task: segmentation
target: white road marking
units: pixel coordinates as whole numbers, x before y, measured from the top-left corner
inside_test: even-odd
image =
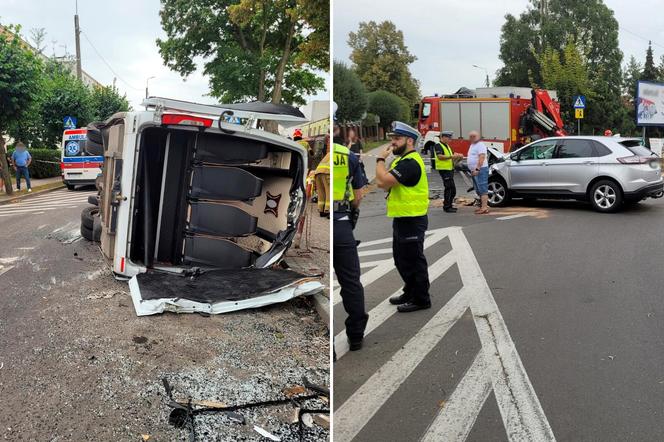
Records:
[[[369,318],[365,330],[365,335],[367,335],[396,313],[396,306],[389,303],[389,298],[401,294],[403,289],[403,286],[396,291],[369,312]],[[456,258],[453,250],[452,250],[428,267],[430,283],[432,282],[443,274],[456,263]],[[349,351],[349,346],[344,329],[334,337],[334,343],[335,349],[338,360]]]
[[[493,390],[509,440],[528,441],[555,441],[555,437],[534,390],[474,254],[460,227],[445,229],[453,250],[430,267],[430,280],[434,280],[456,262],[464,287],[398,351],[344,402],[335,413],[335,441],[350,441],[357,435],[416,368],[419,363],[434,349],[469,307],[482,347],[475,360],[427,431],[423,440],[428,442],[443,440],[462,441],[466,439],[491,390]],[[386,299],[372,310],[366,331],[367,335],[394,313],[395,309]],[[344,331],[335,336],[335,347],[338,359],[348,352]]]
[[[6,273],[10,270],[14,268],[14,266],[11,266],[5,267],[2,265],[0,265],[0,276]]]
[[[459,272],[465,288],[469,288],[473,317],[482,346],[489,374],[492,379],[493,389],[507,433],[511,440],[555,441],[555,437],[516,349],[503,318],[493,297],[479,265],[466,238],[461,231],[450,232],[449,238],[453,248],[457,254]]]
[[[494,218],[497,220],[509,220],[518,218],[523,217],[531,216],[534,214],[532,213],[519,213],[517,214],[500,217]]]
[[[385,248],[383,249],[376,249],[360,251],[358,253],[359,257],[375,255],[384,254],[392,254],[392,248]]]
[[[463,290],[458,293],[442,308],[386,363],[381,367],[334,412],[334,442],[350,442],[416,368],[428,354],[439,342],[468,308],[468,290]]]
[[[487,375],[483,352],[479,351],[470,368],[463,377],[445,403],[442,409],[421,440],[423,442],[437,442],[441,441],[462,442],[466,440],[479,414],[491,391],[491,382]]]
[[[374,261],[360,262],[360,268],[365,268],[374,267],[382,264],[389,261],[394,261],[392,260],[394,259],[390,258],[389,259]],[[336,280],[334,284],[337,284]]]
[[[369,271],[362,274],[360,280],[361,284],[365,288],[382,276],[390,271],[394,268],[394,264],[393,260],[382,260],[376,267]],[[447,237],[450,228],[442,228],[429,231],[430,235],[425,237],[424,246],[425,250],[434,244],[435,244]],[[334,291],[333,296],[333,306],[341,302],[340,289]],[[386,242],[385,240],[378,240],[373,241],[374,245]],[[390,237],[387,241],[393,241]]]

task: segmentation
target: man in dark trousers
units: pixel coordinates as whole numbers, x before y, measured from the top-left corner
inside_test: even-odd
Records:
[[[434,162],[435,168],[439,173],[443,181],[444,189],[444,195],[443,210],[448,213],[454,213],[458,211],[453,205],[454,199],[456,195],[456,190],[454,178],[454,170],[455,162],[463,156],[455,153],[449,145],[449,142],[454,133],[450,131],[442,131],[440,135],[440,143],[434,147]]]
[[[361,349],[366,325],[369,317],[365,310],[364,295],[364,290],[360,280],[361,273],[357,245],[353,232],[357,218],[359,205],[363,195],[361,190],[367,183],[361,171],[359,158],[345,146],[338,137],[339,128],[335,126],[334,140],[332,155],[333,179],[333,266],[338,281],[341,288],[340,293],[345,311],[348,315],[345,323],[350,352]]]
[[[428,266],[424,252],[424,238],[428,225],[429,188],[424,163],[415,146],[419,134],[416,129],[402,122],[394,122],[391,136],[391,145],[387,147],[378,155],[376,167],[376,182],[379,187],[389,191],[387,199],[387,216],[393,219],[393,256],[396,268],[404,282],[404,293],[390,298],[389,302],[398,306],[398,312],[411,312],[431,307],[429,288]],[[392,152],[396,157],[389,168],[385,164],[387,158]]]

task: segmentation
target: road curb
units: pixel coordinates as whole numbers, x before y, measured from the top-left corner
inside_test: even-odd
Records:
[[[330,306],[329,308],[330,299],[321,293],[313,295],[315,308],[318,314],[325,323],[328,328],[330,328]]]
[[[8,198],[0,201],[0,206],[3,205],[8,204],[14,201],[25,198],[46,193],[52,191],[60,189],[65,187],[64,183],[56,186],[41,190],[35,191],[17,196],[8,197]]]

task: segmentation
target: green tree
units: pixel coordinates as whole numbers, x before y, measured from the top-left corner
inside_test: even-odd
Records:
[[[367,110],[368,100],[367,92],[365,87],[356,74],[343,63],[335,60],[333,68],[334,75],[333,76],[334,99],[338,106],[336,116],[338,120],[342,122],[359,120]]]
[[[128,112],[131,108],[125,95],[120,95],[114,86],[102,86],[93,88],[90,99],[91,99],[92,112],[94,121],[105,120],[117,112]]]
[[[50,148],[58,146],[62,138],[63,128],[63,118],[69,115],[77,118],[79,127],[85,126],[94,119],[94,113],[90,91],[81,81],[74,77],[70,70],[66,66],[54,61],[45,63],[41,96],[39,100],[38,113],[42,123],[40,137],[43,147]]]
[[[369,91],[381,90],[390,92],[404,99],[407,104],[416,104],[420,98],[419,82],[413,78],[408,65],[414,62],[417,58],[409,52],[404,42],[403,33],[390,21],[379,22],[360,22],[358,31],[349,33],[348,43],[352,50],[350,58],[353,63],[353,68]]]
[[[316,73],[317,69],[327,71],[329,67],[329,2],[321,0],[277,0],[267,2],[263,0],[200,0],[193,2],[177,0],[161,0],[162,7],[160,14],[162,26],[168,37],[156,40],[165,65],[186,77],[196,70],[195,58],[204,59],[203,72],[210,77],[211,95],[227,102],[241,101],[254,99],[276,103],[305,104],[304,97],[324,88],[324,80]]]
[[[388,91],[381,90],[368,93],[369,102],[368,107],[369,112],[378,116],[380,120],[379,124],[384,130],[388,130],[392,122],[398,120],[407,121],[409,118],[409,105],[400,97]]]
[[[534,80],[530,80],[534,86],[557,90],[559,102],[563,104],[561,112],[564,121],[573,121],[574,117],[573,105],[572,101],[575,95],[585,95],[589,101],[594,99],[594,93],[591,88],[589,76],[585,63],[575,44],[569,41],[561,52],[548,45],[541,54],[534,54],[538,62],[541,84],[537,84]]]
[[[622,78],[623,80],[622,85],[623,89],[623,93],[629,100],[633,100],[635,96],[636,92],[636,87],[637,81],[641,79],[642,77],[643,66],[638,62],[634,56],[631,56],[628,62],[623,71]]]
[[[584,123],[588,131],[598,131],[608,126],[618,129],[622,121],[621,90],[621,68],[622,54],[618,45],[618,23],[612,11],[600,0],[590,0],[583,2],[572,0],[549,0],[546,8],[541,8],[540,0],[531,0],[525,12],[516,17],[510,14],[506,15],[500,39],[500,57],[505,65],[497,72],[496,85],[501,86],[509,85],[527,87],[532,86],[531,80],[536,84],[543,84],[537,56],[543,53],[547,46],[557,50],[562,50],[568,42],[574,42],[583,58],[589,77],[591,88],[597,94],[595,100],[588,102]]]
[[[653,53],[650,41],[646,53],[646,58],[643,71],[641,77],[642,80],[651,81],[657,81],[659,77],[659,73],[656,67],[654,62]]]
[[[0,167],[7,194],[12,194],[13,190],[7,162],[4,138],[12,124],[21,120],[30,108],[32,103],[36,98],[39,80],[40,62],[30,51],[21,45],[19,35],[20,27],[6,24],[5,28],[9,33],[0,34]]]

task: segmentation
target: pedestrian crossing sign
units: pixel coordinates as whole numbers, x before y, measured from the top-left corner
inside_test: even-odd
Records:
[[[64,123],[64,128],[67,129],[76,129],[77,119],[78,118],[70,116],[66,116],[63,121]]]
[[[574,108],[577,109],[584,109],[586,106],[586,101],[585,96],[580,96],[575,96],[574,99]]]
[[[575,118],[578,119],[583,119],[584,117],[584,109],[582,108],[579,108],[575,109]]]

